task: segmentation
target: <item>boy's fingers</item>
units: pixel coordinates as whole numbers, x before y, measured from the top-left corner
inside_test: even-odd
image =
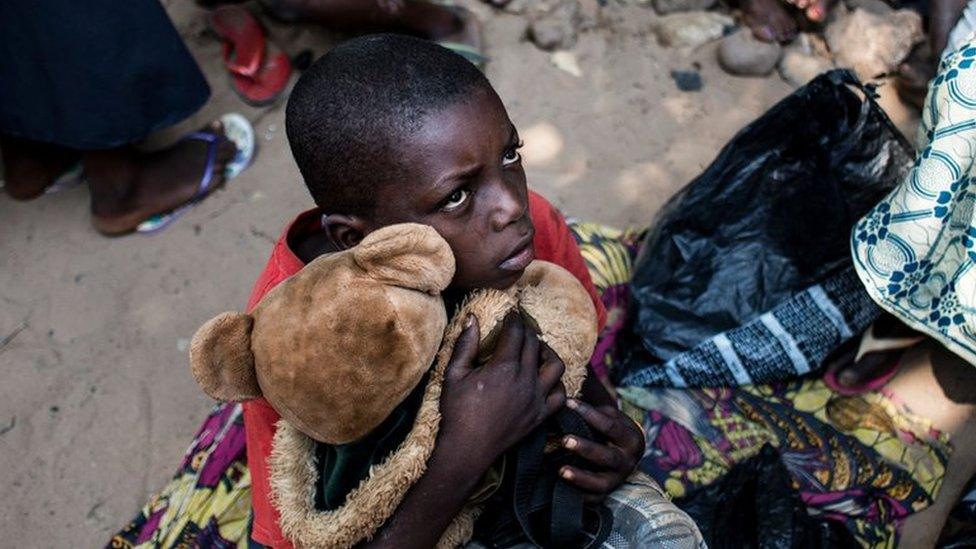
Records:
[[[605,436],[611,441],[616,442],[622,438],[621,427],[617,421],[612,417],[598,410],[592,406],[578,399],[568,399],[567,406],[581,415],[586,422],[597,431]]]
[[[579,488],[585,492],[589,492],[595,494],[606,494],[610,492],[614,489],[616,484],[614,473],[595,473],[571,466],[567,465],[559,469],[560,477],[566,482]]]
[[[511,312],[505,317],[494,355],[493,360],[503,363],[511,362],[516,363],[517,368],[521,366],[520,361],[520,356],[525,335],[525,329],[524,324],[518,314]]]
[[[545,402],[546,406],[546,417],[550,416],[562,409],[566,405],[567,399],[565,389],[561,382],[557,382],[557,385],[550,390],[547,394]]]
[[[554,362],[550,361],[541,365],[539,369],[539,383],[541,388],[548,394],[556,385],[560,383],[562,377],[565,371],[565,367],[562,362]]]
[[[540,343],[537,335],[533,329],[527,326],[525,330],[521,352],[520,363],[522,367],[522,371],[528,372],[534,375],[538,371],[539,363],[539,347]]]
[[[581,457],[593,465],[599,470],[622,471],[626,470],[629,466],[624,455],[617,448],[602,444],[576,436],[567,436],[562,440],[562,444],[568,451]]]
[[[473,315],[469,315],[466,321],[466,326],[459,337],[454,349],[445,374],[450,379],[460,379],[473,369],[477,355],[480,338],[480,327],[477,318]]]
[[[542,361],[547,363],[552,362],[557,362],[561,364],[564,364],[562,360],[552,349],[549,345],[543,342],[540,342],[541,351],[541,355]]]

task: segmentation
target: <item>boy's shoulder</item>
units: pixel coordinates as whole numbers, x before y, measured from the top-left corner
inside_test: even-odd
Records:
[[[247,306],[248,312],[259,302],[264,295],[278,284],[300,271],[305,265],[295,252],[293,245],[302,236],[321,229],[321,212],[319,208],[313,208],[297,215],[291,222],[287,224],[275,243],[270,256],[265,266],[254,285]]]

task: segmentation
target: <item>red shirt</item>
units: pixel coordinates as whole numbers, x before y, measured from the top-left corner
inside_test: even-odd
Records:
[[[268,460],[277,423],[280,417],[263,397],[243,403],[247,456],[252,485],[253,521],[252,539],[259,543],[279,549],[284,548],[291,549],[292,545],[283,535],[278,524],[279,514],[272,504],[271,498]],[[578,247],[560,212],[541,196],[529,191],[530,216],[536,230],[533,243],[536,258],[558,264],[576,276],[591,295],[598,314],[600,331],[606,322],[606,311],[592,282]],[[255,284],[247,307],[249,311],[275,286],[301,270],[306,265],[295,254],[289,245],[296,237],[320,230],[321,211],[314,209],[301,214],[288,226],[275,245],[267,265]]]

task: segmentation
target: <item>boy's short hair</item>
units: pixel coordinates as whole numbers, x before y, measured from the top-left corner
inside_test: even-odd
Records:
[[[298,80],[287,104],[285,124],[291,150],[314,201],[329,213],[371,215],[377,186],[394,181],[401,168],[399,147],[404,138],[419,130],[427,116],[462,99],[479,86],[492,90],[485,76],[472,64],[460,55],[426,40],[395,34],[379,34],[352,39],[337,46],[315,62]]]

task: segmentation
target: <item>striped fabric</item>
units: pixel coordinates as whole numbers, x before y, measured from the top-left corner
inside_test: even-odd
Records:
[[[768,383],[790,379],[819,369],[829,353],[856,334],[861,333],[879,315],[879,310],[862,287],[853,269],[847,269],[828,278],[822,283],[811,287],[740,327],[715,335],[687,352],[677,355],[661,365],[648,365],[634,369],[623,378],[621,384],[633,386],[702,387],[736,386]]]

